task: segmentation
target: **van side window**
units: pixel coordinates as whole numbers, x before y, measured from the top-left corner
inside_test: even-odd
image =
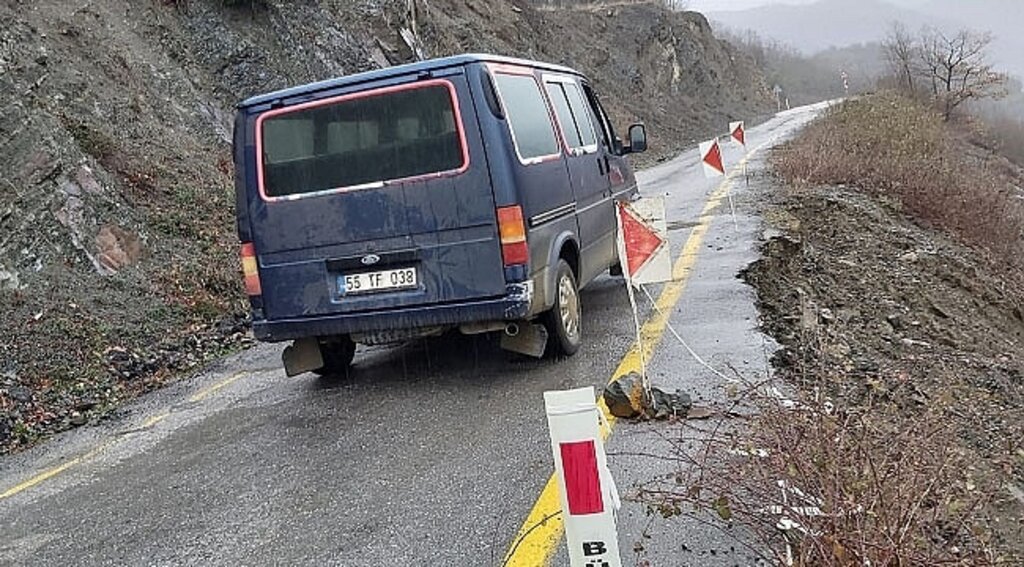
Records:
[[[532,75],[518,75],[498,72],[493,75],[504,108],[515,145],[521,161],[527,163],[540,160],[543,158],[560,154],[549,112],[537,82]]]
[[[585,146],[589,146],[596,145],[597,141],[593,122],[586,108],[579,86],[573,83],[563,85],[573,114],[580,131],[583,142]]]
[[[573,117],[572,113],[565,95],[564,89],[560,83],[552,82],[546,82],[545,86],[556,115],[560,129],[567,145],[571,149],[579,148],[583,146],[581,135]]]
[[[546,81],[546,88],[567,145],[570,150],[583,151],[595,151],[597,142],[593,124],[584,104],[579,89],[574,83],[559,81]]]
[[[594,115],[598,121],[602,135],[602,142],[609,150],[615,153],[616,149],[614,142],[615,138],[615,133],[607,116],[596,95],[589,85],[584,85],[584,89],[588,103]]]

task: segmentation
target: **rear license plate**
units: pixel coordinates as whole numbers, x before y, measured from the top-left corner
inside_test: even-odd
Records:
[[[347,295],[414,288],[418,286],[418,274],[416,268],[409,267],[388,270],[338,275],[339,294]]]

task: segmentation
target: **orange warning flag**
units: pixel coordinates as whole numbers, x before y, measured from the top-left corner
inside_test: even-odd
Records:
[[[731,122],[729,128],[731,136],[735,142],[745,147],[745,126],[743,121],[736,122]]]
[[[668,244],[664,202],[664,198],[646,198],[630,203],[618,202],[619,239],[619,254],[626,278],[633,285],[664,282],[671,279],[671,257]]]
[[[705,175],[708,179],[725,175],[725,170],[723,162],[721,150],[717,139],[707,142],[701,143],[699,148]]]

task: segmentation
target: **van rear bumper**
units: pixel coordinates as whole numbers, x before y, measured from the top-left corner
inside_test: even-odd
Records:
[[[465,302],[353,313],[326,315],[302,318],[253,321],[253,331],[256,339],[267,342],[276,342],[318,336],[328,336],[372,331],[406,329],[436,326],[452,326],[465,323],[478,322],[523,320],[530,314],[532,295],[532,284],[513,284],[508,286],[510,293],[503,297]]]

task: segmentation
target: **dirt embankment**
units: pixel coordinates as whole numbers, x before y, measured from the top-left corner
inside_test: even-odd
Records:
[[[824,498],[829,511],[846,506],[846,515],[813,520],[819,538],[805,538],[799,549],[815,564],[861,564],[863,559],[904,564],[1014,564],[1021,559],[1024,469],[1024,269],[1022,258],[1020,171],[923,107],[891,97],[870,97],[835,110],[775,156],[776,167],[789,185],[771,198],[763,257],[745,275],[757,291],[765,329],[783,346],[774,359],[777,370],[816,408],[826,399],[832,414],[761,422],[768,430],[791,428],[778,450],[779,479],[800,469],[801,477],[789,481]],[[920,126],[919,132],[892,131],[885,127],[911,122]],[[793,425],[801,423],[830,429],[828,437]]]
[[[29,444],[43,434],[96,419],[125,399],[193,368],[245,339],[246,309],[237,274],[230,153],[232,105],[244,97],[269,90],[412,60],[413,52],[400,30],[412,30],[418,48],[430,57],[479,50],[575,65],[592,76],[620,126],[637,119],[649,123],[655,154],[666,155],[695,138],[720,130],[727,120],[751,117],[768,108],[768,91],[752,63],[713,37],[702,15],[670,12],[653,3],[589,13],[536,11],[525,3],[476,0],[419,0],[413,15],[406,0],[325,0],[321,2],[190,0],[99,0],[81,3],[46,0],[0,4],[0,137],[0,453]]]

